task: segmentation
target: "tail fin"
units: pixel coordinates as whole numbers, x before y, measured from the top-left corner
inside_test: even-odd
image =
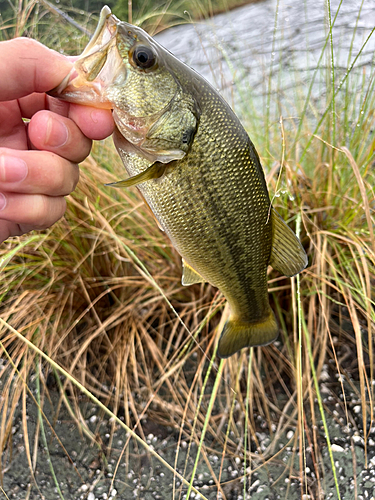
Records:
[[[268,317],[263,321],[254,323],[246,322],[229,318],[223,329],[219,342],[218,349],[218,354],[220,358],[225,358],[229,357],[241,349],[246,347],[266,345],[276,340],[278,333],[278,326],[273,312],[270,308]]]

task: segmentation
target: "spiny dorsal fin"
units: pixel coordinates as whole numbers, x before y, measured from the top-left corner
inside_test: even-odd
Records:
[[[273,226],[273,240],[270,260],[269,264],[275,269],[284,275],[290,277],[295,275],[302,271],[307,265],[308,261],[307,256],[299,240],[295,234],[281,218],[277,212],[273,209],[271,209],[271,213]]]
[[[183,266],[182,285],[185,286],[191,285],[193,284],[205,282],[206,280],[187,263],[182,259]]]
[[[113,183],[106,184],[107,186],[116,187],[116,188],[121,187],[130,187],[149,180],[158,178],[162,176],[164,172],[168,165],[160,162],[156,162],[150,166],[144,171],[136,175],[124,180]]]

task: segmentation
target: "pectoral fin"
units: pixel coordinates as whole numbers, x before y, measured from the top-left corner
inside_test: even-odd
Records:
[[[183,266],[182,285],[185,286],[191,285],[193,284],[205,282],[206,280],[198,273],[188,264],[182,259]]]
[[[290,277],[295,275],[302,271],[307,265],[308,261],[307,256],[299,240],[295,234],[283,220],[275,210],[271,209],[272,222],[273,226],[273,239],[271,255],[269,264],[275,269],[284,275]]]
[[[163,163],[156,162],[153,164],[144,171],[136,175],[124,180],[113,183],[106,184],[107,186],[116,187],[128,187],[136,185],[147,181],[153,179],[160,178],[165,171],[168,165]]]

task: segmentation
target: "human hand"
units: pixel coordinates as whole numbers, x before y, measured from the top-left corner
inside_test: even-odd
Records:
[[[78,164],[90,153],[92,139],[100,140],[110,135],[114,127],[111,111],[63,102],[48,96],[44,93],[57,86],[70,71],[72,64],[69,59],[47,48],[34,40],[22,38],[0,43],[0,74],[3,75],[0,81],[0,243],[9,237],[23,234],[33,229],[45,229],[62,217],[66,208],[65,196],[75,189],[79,176]],[[29,123],[24,123],[23,118],[30,119]]]

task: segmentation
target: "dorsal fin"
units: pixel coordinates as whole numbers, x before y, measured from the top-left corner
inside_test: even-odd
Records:
[[[186,286],[198,283],[201,283],[207,281],[197,272],[183,259],[182,258],[183,270],[182,281],[182,285]]]
[[[302,271],[307,265],[308,261],[307,256],[302,245],[296,235],[282,219],[278,213],[272,208],[271,211],[273,230],[273,240],[270,260],[269,264],[275,269],[284,275],[290,277],[295,275]]]

